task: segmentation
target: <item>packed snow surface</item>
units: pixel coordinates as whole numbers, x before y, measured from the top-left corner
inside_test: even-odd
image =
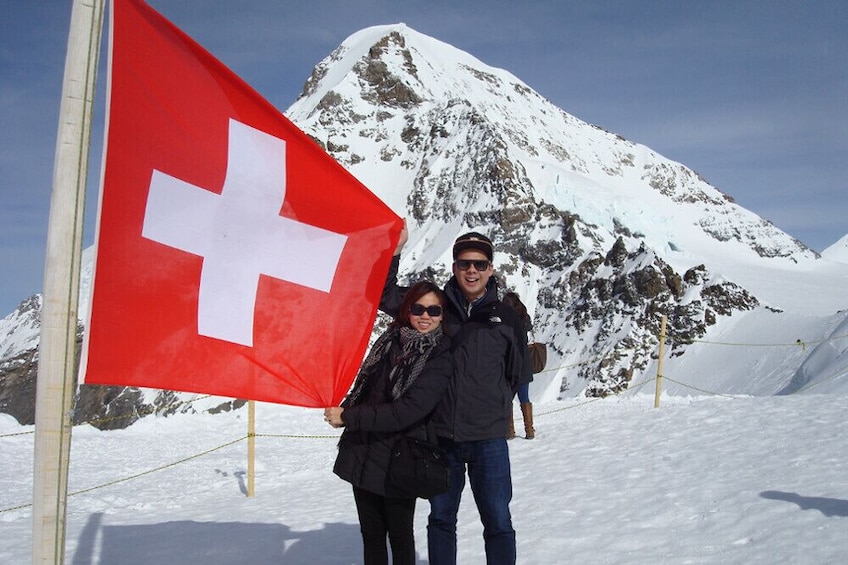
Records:
[[[724,396],[664,397],[656,409],[652,390],[593,402],[574,400],[535,402],[537,439],[509,441],[514,491],[512,510],[520,563],[642,564],[671,563],[840,563],[848,550],[848,396],[805,394],[767,397]],[[338,433],[323,422],[321,410],[257,404],[255,497],[247,498],[247,409],[226,414],[146,418],[127,430],[104,432],[88,427],[74,429],[68,500],[66,562],[77,564],[227,564],[234,563],[361,564],[361,540],[350,486],[332,474]],[[33,433],[0,414],[0,532],[0,563],[25,563],[31,561]],[[465,565],[484,564],[482,530],[467,484],[460,509],[458,562]],[[426,529],[428,502],[420,500],[416,508],[415,531],[419,563],[427,562]],[[541,399],[542,377],[531,392]]]

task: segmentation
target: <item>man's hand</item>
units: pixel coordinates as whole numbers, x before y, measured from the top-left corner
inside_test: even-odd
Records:
[[[403,224],[402,230],[399,237],[398,243],[393,255],[395,256],[399,256],[405,244],[408,240],[408,231],[405,218]]]

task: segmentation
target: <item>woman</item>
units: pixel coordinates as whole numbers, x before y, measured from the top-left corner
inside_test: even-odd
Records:
[[[386,541],[388,535],[394,565],[414,564],[416,560],[413,529],[413,522],[416,498],[398,496],[386,484],[386,476],[393,442],[401,434],[424,438],[428,437],[427,421],[446,390],[454,372],[449,338],[443,334],[441,325],[446,299],[442,291],[433,283],[426,281],[413,285],[406,294],[397,316],[385,333],[378,338],[362,365],[350,393],[340,407],[325,408],[325,419],[334,427],[346,427],[339,443],[339,450],[333,471],[339,476],[352,484],[363,540],[365,565],[381,565],[389,563]]]
[[[535,439],[535,431],[533,419],[533,410],[529,395],[529,381],[519,385],[517,392],[525,430],[525,439]],[[518,313],[526,332],[532,333],[532,322],[525,306],[520,299],[517,293],[513,292],[508,292],[502,297],[502,302],[509,305]],[[511,411],[510,427],[508,439],[515,439],[515,433],[514,420]]]

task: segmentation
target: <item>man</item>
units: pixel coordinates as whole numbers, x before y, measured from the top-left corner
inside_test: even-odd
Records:
[[[458,510],[467,472],[482,524],[487,564],[515,564],[516,546],[509,505],[512,495],[512,487],[507,438],[512,410],[512,398],[519,385],[530,380],[529,364],[526,360],[527,338],[516,313],[498,299],[498,289],[493,273],[494,244],[485,236],[474,231],[458,237],[453,246],[453,275],[444,288],[448,301],[442,324],[446,333],[451,336],[456,368],[451,384],[434,413],[432,421],[441,444],[447,453],[451,469],[450,486],[447,492],[430,499],[431,510],[428,521],[428,550],[430,563],[436,565],[455,564],[457,547],[456,527]],[[408,236],[405,227],[390,268],[380,307],[386,313],[395,315],[406,289],[397,285],[399,254]]]

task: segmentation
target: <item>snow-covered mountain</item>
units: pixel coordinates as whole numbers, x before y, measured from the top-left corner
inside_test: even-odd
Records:
[[[822,258],[832,261],[844,263],[848,263],[848,235],[845,235],[836,242],[824,250],[821,254]]]
[[[316,67],[301,97],[286,113],[396,210],[409,210],[418,224],[439,219],[461,231],[472,214],[500,208],[501,204],[532,206],[549,229],[562,231],[560,212],[567,211],[575,216],[574,231],[581,248],[609,249],[619,235],[633,236],[668,259],[684,265],[700,258],[717,259],[734,252],[749,260],[755,257],[784,258],[798,261],[815,257],[815,253],[705,182],[695,172],[644,147],[582,121],[558,109],[510,73],[487,66],[470,55],[401,25],[373,27],[353,35]]]
[[[39,340],[40,318],[42,303],[42,294],[35,294],[23,300],[15,310],[0,320],[0,360],[4,360],[25,351],[36,348]]]
[[[412,235],[400,265],[403,273],[445,278],[449,273],[451,241],[469,228],[489,234],[497,244],[496,267],[505,286],[517,290],[534,314],[537,339],[547,341],[557,355],[551,363],[566,390],[604,394],[655,374],[660,317],[668,315],[671,358],[666,366],[683,382],[717,387],[720,392],[773,393],[783,389],[810,351],[798,346],[787,354],[785,345],[831,339],[846,315],[841,291],[848,269],[820,259],[815,252],[723,194],[690,169],[632,141],[582,121],[550,103],[509,72],[488,66],[466,53],[401,25],[371,27],[355,34],[318,65],[288,115],[406,220]],[[704,342],[739,343],[735,348],[721,350]],[[720,371],[713,364],[716,357],[724,359]],[[833,347],[845,349],[845,340],[836,340]]]
[[[848,281],[847,238],[825,252],[826,261],[794,238],[739,205],[692,170],[637,143],[587,123],[557,108],[509,72],[491,67],[448,45],[400,24],[368,28],[353,35],[317,66],[287,115],[408,222],[411,237],[402,257],[401,272],[411,278],[427,276],[442,282],[449,276],[452,239],[470,229],[488,234],[496,243],[495,267],[503,287],[518,291],[534,316],[535,338],[550,345],[549,369],[536,379],[550,381],[555,394],[603,395],[639,384],[656,374],[661,317],[667,315],[666,390],[689,395],[696,388],[719,393],[770,394],[808,389],[811,385],[845,392],[848,304],[841,290]],[[0,351],[5,357],[33,346],[36,313],[25,307],[0,322]],[[84,257],[82,293],[86,301],[91,257]]]

